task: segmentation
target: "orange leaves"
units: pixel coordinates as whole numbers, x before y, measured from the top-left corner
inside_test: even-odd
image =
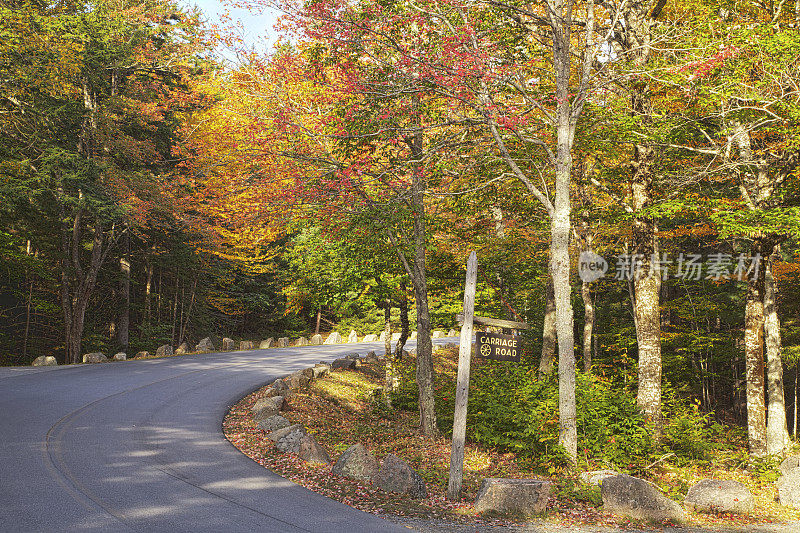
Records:
[[[670,230],[659,232],[659,236],[668,239],[688,236],[699,237],[713,236],[718,234],[718,230],[712,225],[708,223],[698,223],[700,224],[682,225]]]

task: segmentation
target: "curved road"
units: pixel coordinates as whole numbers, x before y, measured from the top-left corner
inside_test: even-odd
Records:
[[[266,382],[322,360],[331,360],[341,354],[381,349],[382,344],[361,344],[243,351],[90,365],[0,368],[0,532],[45,531],[250,532],[393,532],[409,530],[313,493],[270,472],[240,453],[222,436],[221,423],[230,406]]]

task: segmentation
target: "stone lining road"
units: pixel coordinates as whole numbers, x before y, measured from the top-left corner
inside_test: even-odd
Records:
[[[326,498],[274,475],[236,450],[222,435],[221,423],[229,407],[245,395],[273,379],[323,360],[329,361],[342,354],[382,349],[378,343],[258,350],[61,367],[0,367],[0,532],[131,531],[162,532],[281,532],[368,533],[410,531],[404,526],[393,524]],[[442,344],[456,339],[435,339]]]

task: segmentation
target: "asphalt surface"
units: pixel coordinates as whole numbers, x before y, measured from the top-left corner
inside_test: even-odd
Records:
[[[229,408],[241,398],[271,380],[310,365],[356,351],[362,354],[383,348],[381,343],[258,350],[58,367],[0,367],[0,532],[100,531],[199,532],[282,532],[366,533],[410,531],[407,527],[396,525],[324,497],[277,476],[240,453],[224,437],[220,425]],[[439,342],[451,342],[455,339],[435,339]]]

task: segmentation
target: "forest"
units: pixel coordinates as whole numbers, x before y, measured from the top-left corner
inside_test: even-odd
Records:
[[[514,448],[547,415],[513,399],[532,394],[552,399],[557,424],[548,426],[569,462],[586,453],[619,454],[591,437],[592,416],[625,416],[617,428],[629,443],[666,442],[680,455],[698,456],[707,434],[739,430],[752,457],[783,453],[796,438],[800,315],[800,3],[723,0],[578,1],[456,0],[315,0],[280,3],[282,39],[268,53],[245,46],[235,35],[172,0],[4,0],[0,5],[0,359],[3,365],[29,365],[37,356],[52,355],[62,364],[80,363],[82,353],[151,350],[161,344],[195,343],[205,336],[250,339],[355,330],[360,334],[417,331],[416,367],[399,387],[412,385],[423,434],[439,433],[431,330],[457,328],[468,252],[478,252],[476,315],[527,322],[522,363],[499,365],[483,385],[507,387],[513,409],[529,410],[529,427],[499,410],[476,421],[474,438]],[[220,46],[236,52],[237,62],[220,60]],[[251,7],[277,5],[269,0],[250,0]],[[501,425],[508,440],[494,440]]]

